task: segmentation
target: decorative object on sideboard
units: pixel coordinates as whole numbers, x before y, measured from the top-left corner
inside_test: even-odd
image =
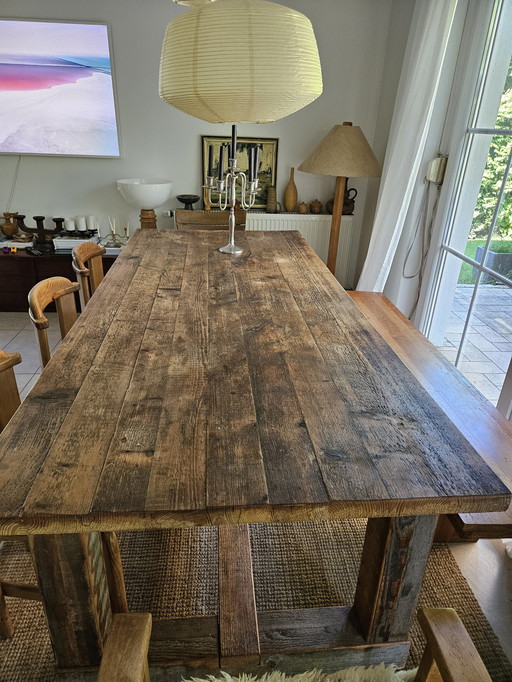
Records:
[[[357,196],[358,191],[354,188],[346,189],[343,204],[342,215],[353,215],[355,204],[355,199]],[[326,210],[328,214],[333,214],[334,196],[326,204]],[[347,180],[348,183],[348,177]]]
[[[182,194],[176,196],[177,200],[181,202],[184,206],[185,210],[194,210],[193,204],[200,200],[200,196],[196,195],[188,194]]]
[[[54,237],[61,232],[63,228],[64,218],[51,218],[55,225],[55,229],[48,229],[44,227],[45,216],[33,216],[37,226],[36,228],[30,228],[24,224],[25,215],[17,215],[16,219],[18,227],[21,231],[33,236],[33,246],[43,253],[50,253],[55,251],[53,240]]]
[[[161,206],[171,197],[173,180],[164,179],[130,178],[132,179],[122,179],[117,181],[117,187],[123,198],[132,206],[140,210],[140,224],[141,228],[157,228],[155,209]]]
[[[122,236],[116,229],[116,219],[109,216],[108,219],[110,228],[110,232],[104,237],[98,239],[98,244],[107,248],[120,248],[127,243],[129,236],[129,223],[125,223]]]
[[[268,187],[276,185],[278,138],[243,137],[239,136],[237,140],[236,159],[238,168],[249,168],[249,150],[256,145],[260,148],[258,169],[256,169],[258,184],[254,203],[252,207],[256,210],[266,210]],[[213,177],[218,175],[221,147],[226,148],[232,141],[230,136],[212,136],[204,135],[202,139],[202,156],[203,178],[202,182],[203,188],[208,185],[207,179],[210,153],[210,146],[213,150],[212,167]],[[218,203],[219,198],[215,188],[206,188],[206,198],[208,202],[208,190],[210,193],[210,207]],[[207,203],[203,207],[208,210]],[[241,197],[237,195],[237,201]],[[226,166],[226,156],[224,160]]]
[[[295,169],[292,167],[290,170],[290,178],[288,183],[284,191],[283,196],[283,204],[286,212],[294,212],[297,207],[298,197],[298,193],[296,185],[294,179],[294,173]]]
[[[310,212],[313,214],[320,214],[322,211],[322,203],[318,199],[314,199],[310,204]]]
[[[18,232],[18,226],[16,222],[13,218],[15,219],[18,214],[17,212],[12,213],[10,212],[4,212],[3,216],[5,220],[3,224],[0,227],[1,230],[6,237],[11,238]]]
[[[335,272],[341,220],[347,177],[376,177],[381,175],[381,167],[359,126],[353,126],[351,122],[344,122],[343,125],[335,125],[317,147],[299,166],[299,170],[310,173],[335,176],[336,182],[327,265],[331,272]]]
[[[193,0],[194,6],[200,6],[177,16],[168,24],[162,48],[160,66],[160,97],[169,104],[184,112],[203,120],[216,123],[237,122],[263,123],[278,120],[304,107],[316,99],[322,93],[322,79],[320,61],[314,33],[309,19],[297,11],[266,0],[217,0],[213,2]]]
[[[306,202],[300,202],[298,205],[298,213],[301,214],[308,214],[309,212],[309,208]]]
[[[217,206],[222,212],[229,208],[229,239],[227,244],[219,248],[220,253],[239,255],[244,251],[234,243],[234,238],[236,222],[235,211],[237,204],[244,210],[248,210],[254,206],[258,189],[258,175],[260,164],[259,160],[260,150],[259,145],[253,145],[247,148],[247,173],[237,169],[237,126],[233,125],[230,143],[226,146],[222,145],[220,148],[218,164],[214,176],[214,148],[212,143],[208,147],[208,162],[204,187],[207,191],[208,202]],[[227,172],[224,177],[224,157],[227,153]],[[212,199],[212,190],[216,191],[218,198],[215,203]],[[239,195],[239,201],[237,201],[237,184],[240,184]]]
[[[268,186],[267,189],[267,196],[266,213],[277,213],[281,211],[281,204],[277,200],[277,191],[275,186]]]

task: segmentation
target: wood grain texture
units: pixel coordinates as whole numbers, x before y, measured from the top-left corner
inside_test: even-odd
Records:
[[[229,223],[229,211],[192,211],[184,209],[175,209],[175,221],[176,229],[187,230],[227,230]],[[239,209],[235,209],[235,230],[244,230],[246,221],[246,211]]]
[[[82,311],[89,300],[91,296],[96,290],[103,279],[104,275],[102,256],[106,253],[106,249],[93,242],[85,242],[74,247],[72,251],[72,266],[80,286],[80,299]]]
[[[108,635],[98,675],[98,682],[149,682],[148,657],[148,651],[151,632],[152,618],[150,613],[127,613],[114,615],[111,629]]]
[[[85,666],[99,666],[104,639],[111,624],[112,615],[102,551],[102,545],[99,533],[76,535],[35,536],[31,542],[38,582],[43,601],[56,663],[59,668],[69,668]]]
[[[259,662],[260,649],[253,576],[252,569],[249,527],[245,524],[235,526],[220,526],[218,530],[219,546],[219,609],[220,667],[237,667],[243,670],[249,665]]]
[[[468,441],[510,489],[512,486],[512,423],[507,420],[482,395],[447,359],[382,293],[358,292],[347,292],[379,333]],[[460,537],[468,539],[509,537],[512,533],[512,506],[507,511],[501,512],[471,514],[463,513],[450,519]]]
[[[19,353],[10,353],[0,350],[0,432],[2,431],[20,405],[20,398],[13,367],[23,361]]]
[[[0,529],[5,534],[70,532],[326,518],[402,516],[506,509],[510,494],[351,300],[298,232],[242,232],[238,239],[245,253],[235,258],[217,252],[225,237],[218,232],[140,230],[134,235],[69,333],[41,378],[0,437]]]
[[[451,608],[423,608],[418,611],[418,620],[427,640],[425,654],[420,664],[416,678],[416,682],[434,682],[438,679],[448,682],[491,682],[491,678],[487,671],[483,662],[457,613]]]
[[[28,295],[29,311],[29,316],[35,327],[39,343],[42,366],[46,366],[50,360],[50,350],[47,332],[49,325],[48,319],[44,316],[44,311],[49,304],[54,301],[57,309],[61,338],[63,339],[76,321],[77,315],[74,293],[80,286],[64,277],[51,277],[37,283],[30,291]]]
[[[437,517],[429,516],[410,517],[373,519],[368,520],[354,602],[354,610],[361,628],[362,633],[368,643],[380,643],[406,640],[412,621],[437,523]]]

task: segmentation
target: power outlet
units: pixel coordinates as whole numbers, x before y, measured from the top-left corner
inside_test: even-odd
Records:
[[[168,218],[172,218],[173,217],[173,213],[172,210],[164,210],[163,212],[163,216]]]

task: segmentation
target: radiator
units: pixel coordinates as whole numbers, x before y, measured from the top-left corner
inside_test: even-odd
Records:
[[[331,215],[274,214],[260,213],[248,211],[246,221],[246,230],[268,230],[272,231],[285,230],[298,230],[325,263],[327,258],[331,221]],[[354,288],[354,274],[360,235],[355,235],[354,216],[342,216],[336,270],[336,277],[345,288]]]

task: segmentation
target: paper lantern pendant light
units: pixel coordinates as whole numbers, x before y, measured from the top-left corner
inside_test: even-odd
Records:
[[[179,110],[209,122],[270,122],[284,117],[304,107],[316,99],[322,92],[321,68],[315,36],[309,19],[299,12],[266,0],[217,0],[181,14],[168,24],[162,50],[160,70],[160,97]]]

